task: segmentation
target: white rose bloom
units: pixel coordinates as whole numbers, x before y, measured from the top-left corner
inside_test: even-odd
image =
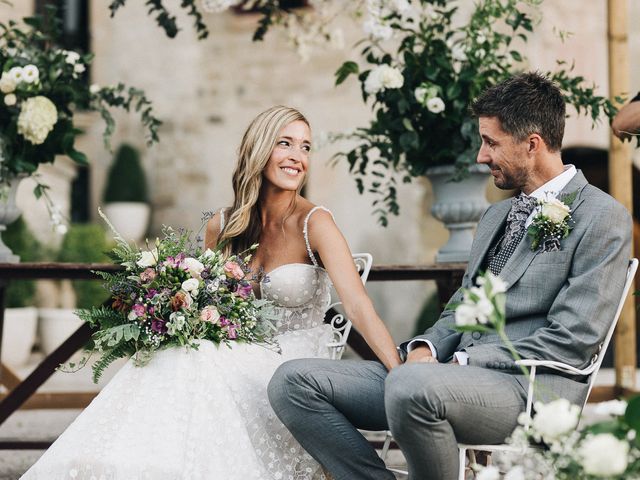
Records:
[[[204,265],[196,259],[191,257],[187,257],[183,263],[193,278],[200,279],[200,275],[204,269]]]
[[[541,213],[549,218],[552,222],[556,223],[560,223],[568,216],[570,212],[570,208],[562,202],[556,198],[544,203],[541,210]]]
[[[384,41],[390,39],[393,35],[393,29],[389,25],[381,23],[380,21],[372,17],[363,23],[363,31],[368,35],[376,39]]]
[[[181,284],[181,288],[187,292],[197,291],[199,286],[199,282],[196,278],[192,278],[187,280],[186,280]]]
[[[439,97],[435,97],[430,99],[429,99],[426,104],[427,109],[432,113],[437,114],[442,112],[445,108],[445,104],[443,100]]]
[[[595,408],[595,412],[597,415],[620,416],[624,415],[627,406],[627,402],[623,400],[612,400],[598,403]]]
[[[80,55],[77,52],[73,51],[64,51],[65,55],[66,55],[65,62],[69,64],[73,65],[80,59]]]
[[[486,41],[486,37],[483,33],[479,33],[476,37],[476,41],[479,43],[484,43]]]
[[[79,74],[84,72],[86,68],[84,64],[80,63],[78,63],[74,65],[74,72]]]
[[[42,144],[54,126],[58,119],[57,110],[55,104],[50,100],[43,96],[37,96],[26,99],[22,104],[17,124],[17,132],[34,145]]]
[[[500,471],[498,467],[492,465],[490,466],[484,467],[478,472],[476,476],[475,475],[476,480],[500,480]]]
[[[8,72],[4,72],[0,78],[0,91],[5,94],[14,92],[16,87],[16,83],[13,79]]]
[[[135,263],[139,266],[144,268],[149,267],[156,265],[158,258],[158,252],[157,248],[152,249],[154,250],[149,251],[145,251],[141,252],[141,258]]]
[[[96,84],[92,84],[89,89],[91,94],[97,94],[101,89],[101,87],[100,86]]]
[[[455,44],[451,49],[452,58],[457,61],[459,62],[463,62],[468,59],[465,51],[465,47],[461,44]]]
[[[21,67],[16,66],[16,67],[11,68],[8,73],[9,77],[15,82],[13,83],[17,84],[24,80],[23,79],[24,74],[23,72],[23,68]]]
[[[36,83],[39,79],[39,72],[38,68],[34,65],[30,64],[23,68],[23,81],[27,83]]]
[[[515,467],[509,470],[504,477],[504,480],[525,480],[526,476],[525,478],[524,470],[522,466],[515,466]]]
[[[478,323],[477,316],[477,311],[474,305],[463,303],[458,306],[455,311],[455,322],[457,326],[475,325]]]
[[[545,404],[537,401],[535,405],[536,414],[532,421],[532,428],[545,442],[549,443],[570,432],[576,428],[579,420],[580,409],[577,405],[572,405],[567,399],[561,398]]]
[[[425,87],[421,86],[415,89],[414,94],[416,99],[420,104],[424,104],[426,102],[428,94],[429,94],[429,89]]]
[[[17,98],[15,94],[11,93],[8,94],[4,96],[4,101],[5,105],[9,106],[13,106],[16,104],[17,100]]]
[[[628,464],[629,444],[625,441],[619,439],[609,433],[603,433],[586,438],[581,444],[578,449],[578,454],[585,472],[589,475],[601,477],[607,477],[621,475],[626,469]]]
[[[369,74],[365,82],[364,88],[367,93],[373,94],[385,89],[393,89],[402,87],[404,80],[401,72],[397,69],[386,64],[382,64],[374,68]]]

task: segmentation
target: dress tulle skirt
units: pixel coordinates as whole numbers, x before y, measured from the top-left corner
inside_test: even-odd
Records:
[[[325,344],[332,338],[329,327],[325,325],[311,329],[289,332],[277,337],[282,349],[282,355],[259,345],[238,344],[217,346],[209,342],[202,342],[199,349],[174,348],[157,352],[148,365],[137,368],[130,360],[39,460],[22,478],[28,480],[84,479],[89,480],[178,480],[220,479],[224,480],[273,479],[296,480],[325,478],[320,467],[302,448],[276,417],[268,402],[266,388],[275,369],[285,360],[304,357],[328,357]]]

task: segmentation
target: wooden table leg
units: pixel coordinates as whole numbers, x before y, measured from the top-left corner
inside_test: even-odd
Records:
[[[5,308],[5,293],[8,282],[5,280],[0,280],[0,359],[1,357],[2,351],[1,347],[3,335],[3,331]],[[0,371],[0,385],[2,382],[2,371]]]
[[[88,324],[84,323],[66,340],[54,351],[42,361],[40,365],[23,381],[14,389],[7,396],[0,404],[0,425],[28,399],[55,371],[58,366],[66,361],[91,338],[92,329]]]

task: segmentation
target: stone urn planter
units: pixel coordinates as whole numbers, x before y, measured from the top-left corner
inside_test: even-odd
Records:
[[[21,213],[16,204],[16,192],[19,184],[25,176],[20,176],[12,178],[9,182],[9,185],[5,192],[0,193],[0,263],[7,262],[14,263],[19,261],[19,257],[12,252],[4,243],[1,237],[2,233],[6,230],[7,226],[17,220]]]
[[[38,310],[34,307],[24,307],[22,308],[9,308],[5,309],[1,353],[2,362],[13,368],[18,368],[26,364],[28,360],[35,342],[38,316]]]
[[[104,210],[105,215],[124,239],[128,241],[132,240],[139,244],[143,240],[148,228],[150,213],[150,205],[140,202],[113,202],[105,205]]]
[[[45,355],[49,355],[53,351],[83,324],[82,320],[74,313],[74,309],[60,308],[39,308],[39,323],[38,327],[41,349]]]
[[[464,262],[468,261],[476,224],[489,204],[485,197],[485,192],[487,181],[490,176],[488,166],[475,164],[469,168],[470,176],[459,182],[451,181],[456,167],[448,165],[427,168],[426,175],[432,185],[434,196],[434,202],[430,211],[434,217],[444,223],[450,234],[448,242],[437,251],[436,262]]]

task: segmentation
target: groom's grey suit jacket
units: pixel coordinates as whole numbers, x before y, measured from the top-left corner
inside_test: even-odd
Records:
[[[624,207],[607,194],[588,183],[579,170],[560,195],[577,194],[571,208],[574,226],[568,237],[561,241],[561,251],[545,252],[531,250],[531,238],[525,236],[499,275],[508,285],[506,296],[506,333],[522,358],[561,361],[580,369],[588,366],[604,337],[615,313],[623,288],[629,259],[632,227],[630,215]],[[445,310],[436,324],[419,337],[430,341],[435,345],[439,362],[450,361],[454,352],[464,350],[469,354],[469,365],[500,370],[517,376],[525,390],[528,382],[515,365],[513,358],[495,333],[459,332],[452,328],[455,324],[453,311]],[[478,225],[462,287],[469,288],[483,266],[489,249],[503,234],[507,215],[510,209],[510,199],[489,206]],[[588,391],[585,379],[542,372],[537,378],[538,384],[547,386],[537,390],[542,395],[549,390],[580,405]],[[462,294],[459,289],[450,302],[461,302]]]

